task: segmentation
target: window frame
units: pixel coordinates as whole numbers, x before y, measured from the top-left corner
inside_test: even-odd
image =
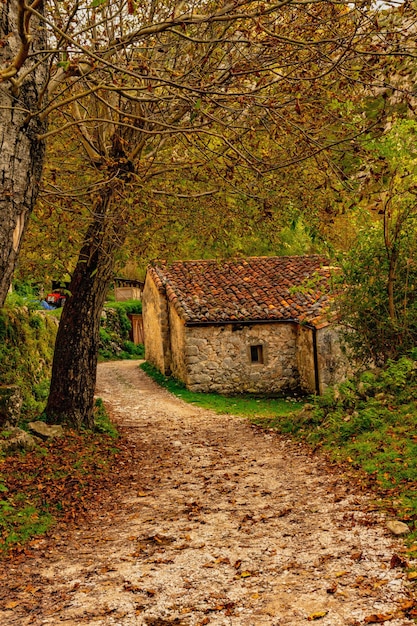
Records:
[[[249,357],[251,365],[261,365],[265,364],[265,353],[263,344],[249,344]]]

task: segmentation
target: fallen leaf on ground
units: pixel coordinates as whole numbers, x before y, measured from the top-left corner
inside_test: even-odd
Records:
[[[9,610],[14,608],[19,605],[19,601],[10,601],[5,604],[5,609]]]
[[[373,614],[366,617],[365,616],[364,622],[365,624],[380,623],[393,619],[394,615],[392,614]]]
[[[402,601],[399,606],[401,610],[406,611],[413,609],[416,604],[416,601],[413,599],[409,599]]]
[[[399,555],[394,553],[391,558],[390,563],[390,567],[391,569],[399,567],[408,567],[408,564],[405,558],[400,556]]]
[[[324,611],[318,611],[313,613],[308,616],[308,620],[311,621],[312,621],[320,619],[324,617],[328,614],[328,611],[326,610],[322,610]]]

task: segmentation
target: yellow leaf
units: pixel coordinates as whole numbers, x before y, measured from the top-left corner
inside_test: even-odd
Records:
[[[411,571],[407,574],[407,578],[410,580],[414,580],[417,579],[417,571]]]
[[[19,605],[19,602],[17,601],[10,601],[5,604],[5,609],[12,609]]]
[[[251,572],[245,570],[240,573],[240,577],[243,578],[250,577],[252,576]]]
[[[327,610],[322,610],[324,611],[319,611],[315,612],[308,616],[308,620],[311,621],[319,619],[326,616],[328,612]]]

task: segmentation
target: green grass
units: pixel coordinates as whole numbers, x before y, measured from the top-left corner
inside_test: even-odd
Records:
[[[105,303],[106,318],[102,320],[100,330],[100,337],[99,362],[111,360],[130,359],[143,359],[144,355],[144,345],[135,345],[129,338],[131,327],[131,323],[128,316],[130,314],[140,314],[142,310],[142,306],[141,301],[134,300],[119,302],[109,302]]]
[[[165,376],[150,364],[146,362],[139,366],[156,382],[178,397],[187,402],[206,409],[210,409],[220,414],[231,414],[246,417],[251,419],[260,418],[271,418],[277,415],[286,415],[292,413],[295,409],[299,409],[304,405],[300,402],[291,401],[281,398],[271,398],[248,395],[225,396],[217,393],[206,393],[194,392],[187,390],[181,382],[173,378]]]
[[[111,421],[101,398],[97,398],[95,401],[94,411],[94,415],[95,431],[99,433],[106,434],[113,439],[119,439],[119,433],[117,428]]]
[[[0,552],[8,553],[7,552],[11,546],[22,545],[35,536],[43,534],[51,527],[54,522],[54,517],[47,512],[38,511],[38,508],[30,504],[22,506],[18,506],[19,498],[15,496],[15,499],[0,500],[0,532],[2,539],[0,545]]]

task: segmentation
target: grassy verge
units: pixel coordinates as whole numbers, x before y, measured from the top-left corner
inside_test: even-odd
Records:
[[[277,415],[287,415],[292,413],[296,409],[302,408],[303,404],[292,400],[288,400],[281,398],[271,398],[248,395],[226,396],[215,393],[208,393],[192,392],[186,389],[182,383],[170,377],[166,377],[150,364],[146,362],[139,366],[156,382],[178,397],[182,398],[185,401],[200,407],[210,409],[220,414],[232,414],[254,419],[258,417],[264,418],[272,418]]]
[[[223,413],[231,413],[248,417],[252,423],[266,429],[272,429],[309,444],[312,448],[323,450],[331,460],[349,467],[354,480],[360,480],[375,493],[377,503],[391,515],[407,523],[412,531],[409,537],[410,542],[417,540],[417,357],[388,363],[385,369],[366,372],[304,405],[277,400],[219,396],[215,394],[194,394],[181,387],[179,383],[156,372],[147,364],[143,364],[143,369],[159,383],[188,402]]]
[[[116,428],[109,420],[102,402],[98,401],[96,407],[96,419],[97,427],[95,432],[88,431],[81,433],[67,431],[64,437],[55,439],[30,452],[26,451],[16,452],[0,458],[0,556],[5,556],[11,551],[24,551],[31,539],[46,532],[58,520],[69,522],[81,517],[87,512],[92,500],[97,500],[106,488],[115,457],[119,451],[117,442],[118,434]]]

